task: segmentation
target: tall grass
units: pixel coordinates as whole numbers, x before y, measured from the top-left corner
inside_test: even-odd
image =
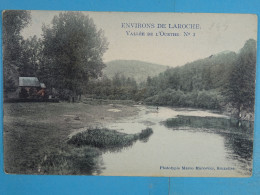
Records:
[[[133,134],[129,134],[118,132],[114,130],[105,129],[99,129],[88,129],[87,131],[79,133],[70,138],[67,142],[69,145],[62,149],[45,155],[41,163],[39,164],[38,171],[39,174],[49,174],[72,175],[78,175],[82,174],[87,175],[95,173],[99,174],[102,168],[99,157],[103,153],[100,151],[120,151],[123,147],[131,146],[134,142],[138,140],[147,141],[149,137],[153,132],[151,128],[144,129],[139,133]]]
[[[138,137],[139,135],[139,140],[144,141],[144,142],[148,141],[149,138],[153,132],[154,131],[150,128],[145,128],[147,129],[142,130],[141,133],[139,133]]]
[[[135,141],[140,140],[142,140],[148,138],[153,132],[151,128],[147,128],[147,129],[141,131],[141,133],[131,134],[129,134],[118,132],[114,130],[110,130],[105,128],[101,129],[95,128],[97,129],[89,129],[86,131],[77,134],[73,136],[68,140],[68,144],[72,144],[78,146],[88,145],[91,146],[104,149],[107,149],[119,147],[126,147],[132,145]]]
[[[84,147],[77,148],[73,147],[71,147],[64,149],[66,150],[61,150],[47,154],[41,163],[38,168],[38,172],[41,174],[51,174],[68,175],[93,174],[93,172],[95,172],[100,173],[101,165],[100,167],[99,158],[97,158],[101,155],[101,151],[95,148],[86,146]]]

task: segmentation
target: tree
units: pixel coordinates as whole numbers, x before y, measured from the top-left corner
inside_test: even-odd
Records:
[[[82,93],[83,88],[91,78],[96,78],[101,75],[101,71],[104,66],[102,59],[103,54],[107,49],[108,44],[105,38],[102,30],[97,30],[95,25],[92,19],[82,13],[76,12],[64,12],[54,17],[50,26],[43,26],[43,53],[47,63],[46,67],[49,71],[50,78],[46,82],[52,87],[62,90],[70,90],[73,97]]]
[[[28,11],[14,10],[8,10],[3,12],[3,61],[4,83],[4,89],[5,93],[9,92],[14,91],[17,89],[19,73],[18,72],[18,67],[21,63],[20,58],[21,60],[21,43],[23,39],[23,38],[20,33],[22,29],[23,29],[30,23],[31,17],[30,12]]]
[[[168,86],[173,89],[177,90],[178,89],[180,80],[179,75],[178,69],[176,67],[176,71],[173,72],[168,78]]]
[[[31,18],[30,13],[29,11],[13,10],[8,10],[3,12],[3,46],[4,54],[3,59],[5,63],[5,61],[12,62],[16,62],[20,55],[21,49],[20,51],[21,43],[23,39],[20,33],[22,29],[26,27],[30,22]]]
[[[206,90],[208,90],[212,88],[212,80],[211,71],[212,67],[210,66],[205,66],[202,71],[203,89],[204,88]]]
[[[242,110],[253,111],[254,107],[255,91],[255,83],[256,61],[256,41],[252,39],[246,41],[244,47],[240,51],[238,55],[237,60],[235,64],[232,69],[227,85],[225,86],[224,95],[226,96],[227,102],[229,102],[237,109],[238,113],[238,118]]]
[[[19,68],[19,72],[21,76],[37,76],[37,72],[38,74],[40,67],[41,62],[42,64],[42,46],[41,39],[38,39],[34,34],[34,36],[22,41],[21,46],[21,62],[22,62]]]

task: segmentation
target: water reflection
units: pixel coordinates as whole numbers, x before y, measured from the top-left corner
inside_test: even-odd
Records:
[[[241,176],[247,176],[251,175],[252,161],[253,127],[253,122],[244,121],[240,121],[221,114],[205,110],[185,109],[178,109],[161,107],[157,111],[155,107],[151,107],[139,106],[140,111],[138,115],[113,123],[105,124],[106,128],[112,129],[129,134],[139,133],[141,129],[149,127],[153,129],[153,135],[149,137],[149,140],[138,140],[132,145],[117,152],[110,151],[102,154],[105,169],[103,169],[101,174],[106,175],[165,176],[224,176],[228,177]],[[193,166],[228,167],[234,167],[235,171],[209,171],[205,170],[197,171],[188,171],[176,170],[174,171],[160,170],[161,165],[179,167],[186,166],[195,167]]]
[[[169,119],[163,122],[164,125],[174,130],[184,130],[188,127],[187,131],[197,131],[195,132],[201,131],[221,135],[224,139],[224,145],[226,149],[228,155],[227,156],[228,159],[236,160],[238,165],[244,170],[248,173],[251,172],[252,168],[253,144],[253,122],[249,121],[243,121],[233,118],[228,119],[226,118],[204,117],[192,116],[181,116],[179,115],[175,118]]]
[[[153,130],[150,128],[146,128],[139,133],[133,134],[123,134],[119,132],[113,131],[116,132],[115,137],[111,142],[112,142],[109,147],[107,143],[106,146],[98,147],[101,151],[105,153],[108,152],[122,152],[122,150],[126,149],[133,146],[138,140],[143,143],[149,142],[148,141],[150,137],[153,134]],[[107,135],[104,139],[108,139]],[[112,131],[110,130],[110,132],[114,132]],[[99,138],[100,140],[100,135]]]
[[[186,126],[198,128],[220,129],[231,130],[229,131],[236,132],[246,132],[250,134],[252,134],[253,124],[254,123],[250,121],[240,120],[233,118],[225,118],[207,117],[193,116],[189,116],[177,115],[177,118],[175,118],[169,119],[164,122],[167,127],[175,127]]]

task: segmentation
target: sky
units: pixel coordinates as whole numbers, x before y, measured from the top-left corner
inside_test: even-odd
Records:
[[[257,36],[257,19],[256,15],[244,14],[208,14],[186,13],[161,13],[115,12],[82,12],[92,18],[98,29],[103,29],[106,37],[109,43],[108,49],[103,57],[104,62],[115,60],[139,60],[174,67],[213,55],[223,51],[233,51],[238,52],[243,46],[246,41],[251,38],[256,40]],[[25,39],[34,35],[41,37],[42,33],[42,24],[51,25],[51,21],[55,15],[59,15],[59,11],[31,11],[32,20],[30,25],[21,32]],[[153,24],[156,28],[122,28],[122,23],[134,23],[142,24],[144,27]],[[198,29],[177,29],[169,28],[169,23],[172,27],[176,24],[196,24]],[[143,32],[146,36],[128,36],[126,30],[130,33],[138,32]],[[157,28],[159,24],[165,24],[165,28]],[[179,33],[179,36],[164,36],[167,35],[173,35]],[[153,33],[153,36],[147,36],[148,33]],[[184,36],[184,33],[189,33],[189,36]],[[155,37],[156,33],[160,36]]]

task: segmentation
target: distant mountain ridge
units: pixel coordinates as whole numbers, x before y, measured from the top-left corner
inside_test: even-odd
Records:
[[[158,74],[163,72],[169,68],[168,66],[160,65],[158,64],[141,61],[135,60],[114,60],[109,62],[108,63],[107,61],[106,66],[103,70],[103,74],[107,76],[108,78],[112,78],[115,74],[125,75],[123,76],[133,78],[139,83],[141,82],[146,81],[146,80],[148,76],[153,77],[158,75]]]

